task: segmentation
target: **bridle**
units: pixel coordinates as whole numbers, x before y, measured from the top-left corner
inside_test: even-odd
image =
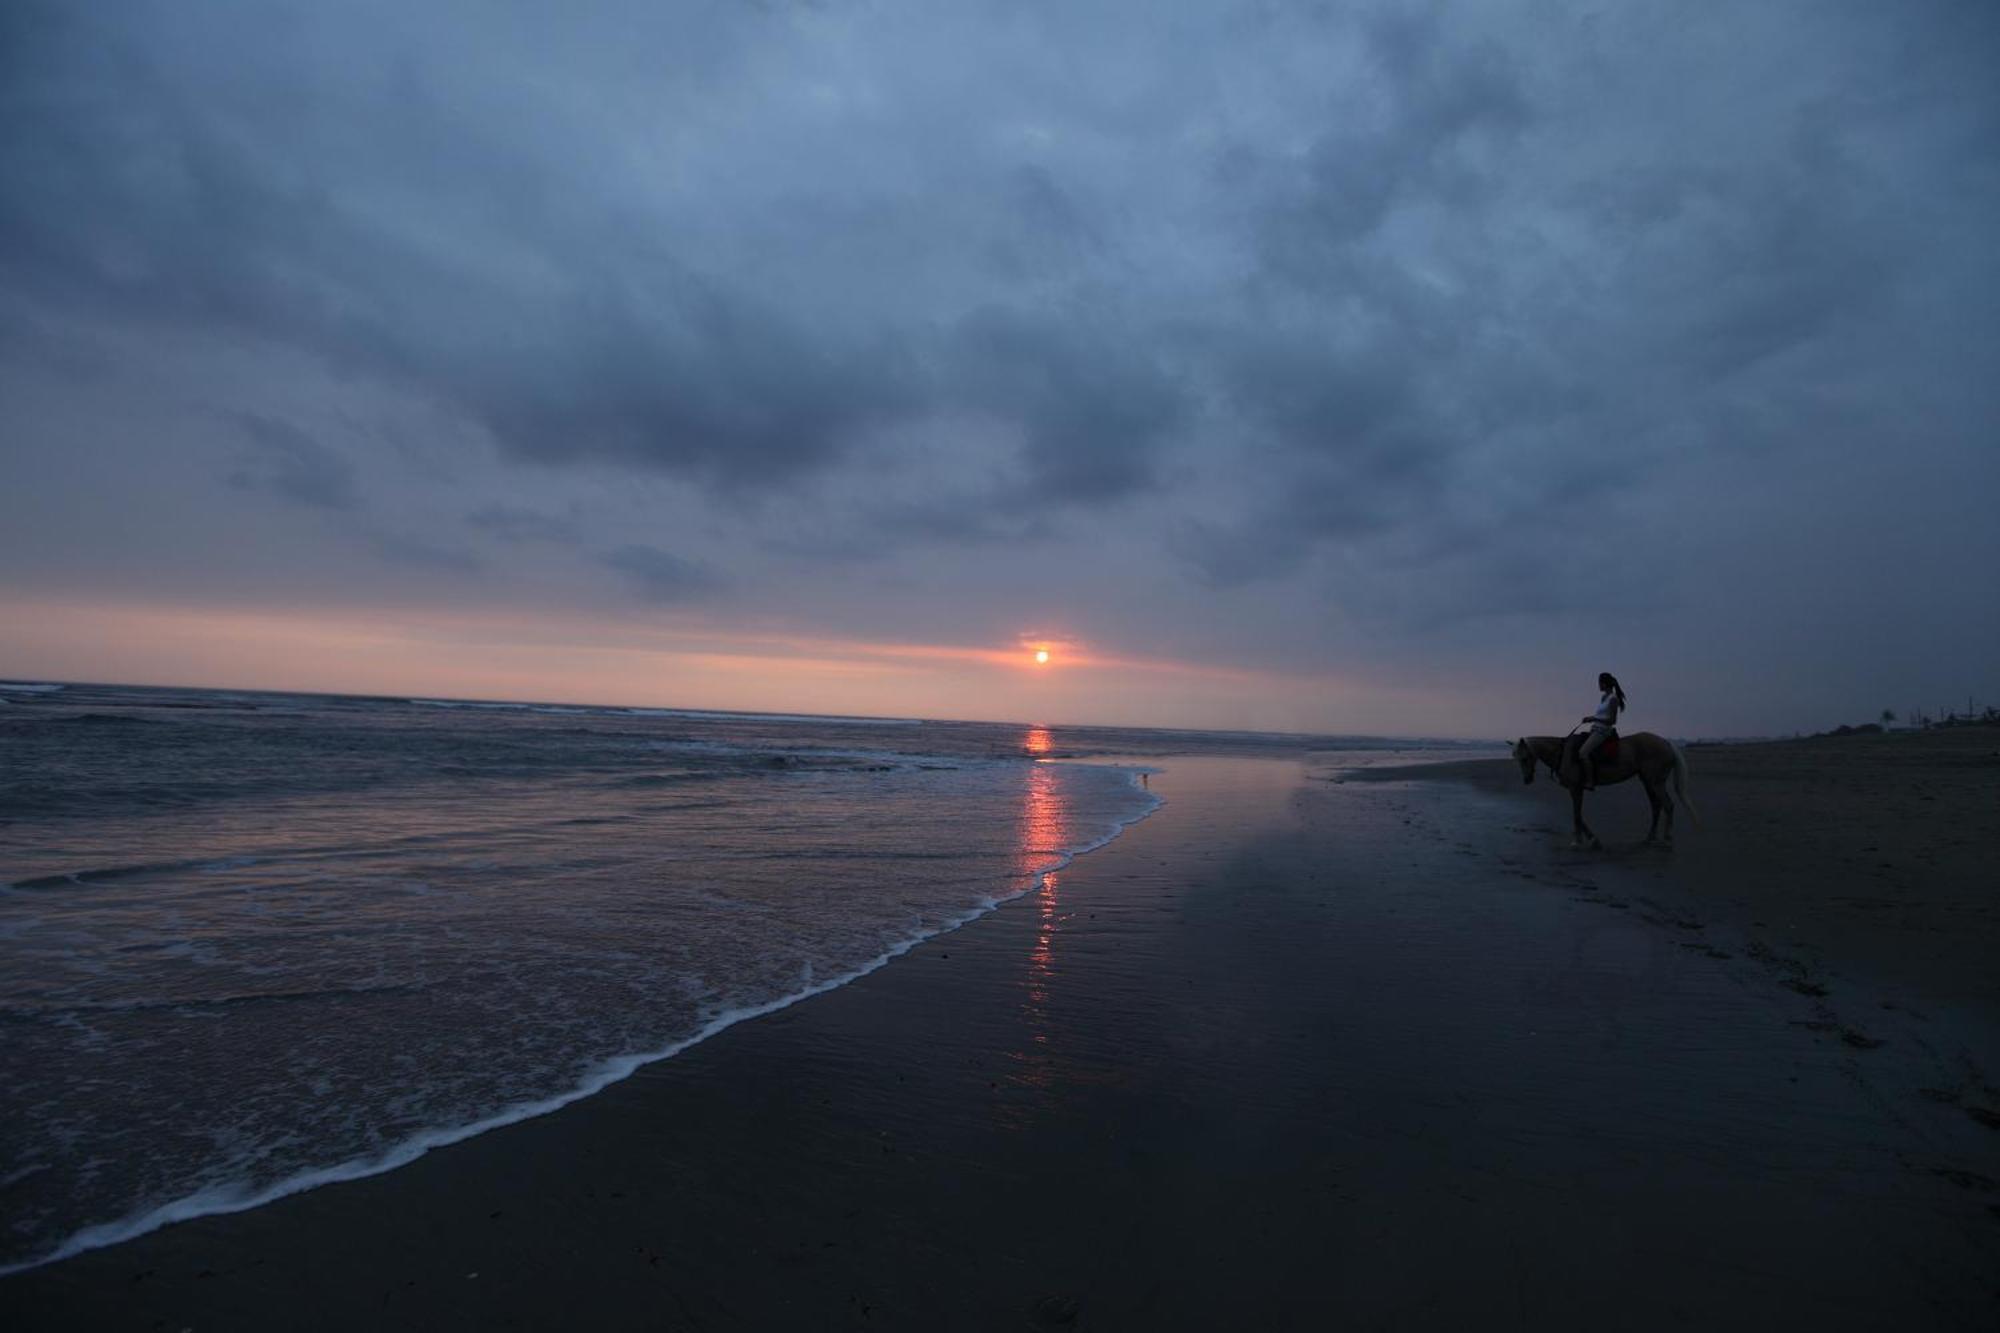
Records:
[[[1560,785],[1561,769],[1558,760],[1551,760],[1537,750],[1525,737],[1520,737],[1519,742],[1533,760],[1527,781],[1532,782],[1541,767],[1547,767],[1553,777]],[[1569,734],[1562,739],[1565,743],[1570,736],[1574,736],[1581,727],[1573,726]],[[1560,742],[1558,748],[1558,756],[1562,749]]]
[[[1525,752],[1530,760],[1525,782],[1532,783],[1541,766],[1548,762],[1525,736],[1518,738],[1517,743],[1521,750]],[[1551,772],[1555,771],[1551,764]]]

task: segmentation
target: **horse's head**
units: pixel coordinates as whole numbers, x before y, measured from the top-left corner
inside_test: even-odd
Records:
[[[1521,767],[1524,784],[1532,784],[1536,771],[1537,761],[1534,753],[1525,738],[1518,739],[1512,749],[1512,756]]]

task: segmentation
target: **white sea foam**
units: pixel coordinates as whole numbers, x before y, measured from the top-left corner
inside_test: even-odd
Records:
[[[0,794],[20,836],[0,851],[0,929],[16,1078],[0,1097],[21,1160],[50,1164],[11,1192],[0,1264],[30,1264],[185,1215],[243,1206],[322,1181],[387,1169],[436,1144],[575,1099],[641,1062],[670,1054],[735,1018],[815,993],[991,908],[1155,804],[1118,765],[1165,742],[1151,733],[1056,732],[1051,760],[1073,749],[1102,754],[1104,764],[1022,762],[1034,730],[1001,724],[871,725],[866,719],[573,706],[590,718],[552,727],[535,714],[569,704],[287,698],[285,708],[242,713],[223,726],[31,728],[11,756],[38,779]],[[208,692],[71,686],[62,701],[110,718],[133,706],[231,706]],[[236,1060],[229,1079],[188,1088],[177,1052],[182,1039],[292,1055]],[[87,1083],[108,1059],[122,1070],[115,1089]]]
[[[9,693],[43,694],[59,692],[66,688],[62,684],[36,683],[0,682],[0,692]]]
[[[1050,854],[1055,858],[1010,894],[980,896],[972,907],[947,916],[938,924],[898,941],[867,962],[823,980],[814,980],[810,959],[805,961],[798,988],[768,1001],[726,1009],[710,1018],[690,1035],[650,1050],[617,1056],[597,1063],[572,1087],[556,1095],[512,1105],[466,1124],[420,1129],[385,1152],[300,1172],[260,1186],[246,1181],[216,1184],[113,1221],[80,1228],[47,1253],[18,1263],[0,1265],[0,1276],[24,1271],[140,1236],[170,1224],[207,1215],[241,1212],[320,1186],[383,1174],[413,1162],[432,1150],[558,1110],[624,1079],[643,1066],[672,1057],[744,1021],[781,1010],[872,973],[926,941],[951,932],[1042,886],[1048,875],[1065,869],[1079,856],[1108,844],[1127,828],[1154,813],[1164,802],[1140,784],[1138,768],[1123,769],[1130,786],[1144,799],[1132,814],[1106,821],[1111,825],[1102,833]]]

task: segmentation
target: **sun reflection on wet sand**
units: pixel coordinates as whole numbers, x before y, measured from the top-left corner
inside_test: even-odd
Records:
[[[1036,946],[1031,950],[1030,999],[1038,1003],[1046,999],[1046,983],[1053,970],[1053,956],[1052,941],[1057,918],[1058,873],[1052,872],[1044,877],[1038,896],[1039,920]],[[1032,1039],[1038,1042],[1046,1042],[1046,1034],[1038,1034]]]
[[[1048,1006],[1051,984],[1056,975],[1055,940],[1067,916],[1061,911],[1060,872],[1052,868],[1069,840],[1071,815],[1054,769],[1038,762],[1028,772],[1020,823],[1019,863],[1026,874],[1041,874],[1032,895],[1036,918],[1025,978],[1022,1010],[1026,1039],[1022,1049],[1007,1053],[1015,1067],[1006,1080],[1012,1085],[1042,1095],[1054,1084],[1053,1056],[1049,1053],[1050,1029]],[[998,1111],[1001,1122],[1011,1128],[1025,1127],[1038,1107],[1032,1104],[1005,1104]],[[1046,728],[1033,728],[1023,745],[1030,753],[1049,744]]]

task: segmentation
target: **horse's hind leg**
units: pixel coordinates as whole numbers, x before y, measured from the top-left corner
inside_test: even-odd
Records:
[[[1656,785],[1642,775],[1642,785],[1648,798],[1651,811],[1651,820],[1646,840],[1649,845],[1657,841],[1660,821],[1663,805],[1663,797]]]

